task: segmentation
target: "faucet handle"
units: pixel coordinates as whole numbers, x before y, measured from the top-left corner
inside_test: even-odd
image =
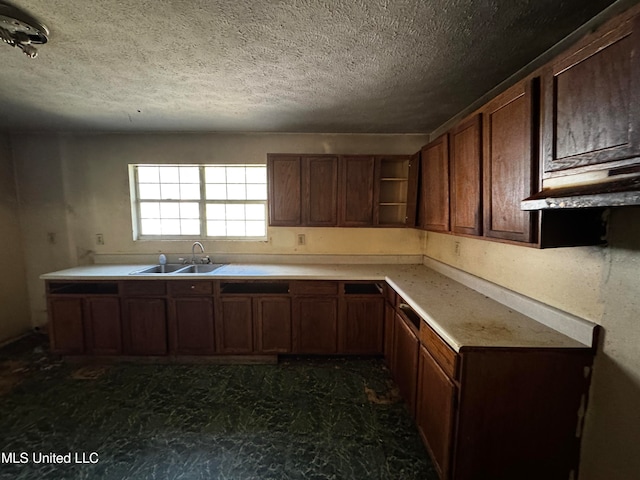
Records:
[[[200,261],[203,264],[211,264],[212,262],[209,256],[208,255],[206,256],[201,258]]]

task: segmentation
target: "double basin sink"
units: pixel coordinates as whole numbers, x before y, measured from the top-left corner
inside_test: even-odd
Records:
[[[130,275],[147,275],[170,274],[170,275],[177,274],[208,274],[223,266],[224,264],[167,264],[163,265],[158,265],[147,267],[131,272]]]

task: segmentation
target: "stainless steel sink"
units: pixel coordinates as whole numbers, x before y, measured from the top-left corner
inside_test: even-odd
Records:
[[[210,273],[219,268],[225,264],[193,264],[195,265],[190,265],[183,269],[177,271],[174,273],[185,274],[201,274]]]
[[[169,274],[204,274],[212,272],[224,264],[195,264],[191,265],[177,264],[167,264],[165,265],[158,265],[147,267],[131,272],[130,275],[146,275]]]
[[[184,269],[189,267],[188,265],[180,264],[166,264],[164,265],[156,265],[151,267],[147,267],[131,272],[130,275],[158,274],[165,274],[177,272]]]

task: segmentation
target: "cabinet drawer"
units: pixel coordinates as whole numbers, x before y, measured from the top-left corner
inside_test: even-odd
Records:
[[[458,356],[454,350],[445,343],[435,331],[424,322],[421,322],[420,329],[420,340],[432,356],[438,363],[443,370],[450,378],[455,379],[457,376]]]
[[[173,295],[211,295],[213,291],[213,286],[211,281],[190,281],[185,280],[181,281],[173,281],[169,282],[169,292]]]
[[[136,295],[165,295],[166,291],[166,282],[163,281],[147,280],[138,281],[134,280],[129,281],[124,281],[122,284],[122,294],[131,296]]]
[[[291,292],[295,295],[338,295],[338,283],[331,281],[298,281],[291,284]]]

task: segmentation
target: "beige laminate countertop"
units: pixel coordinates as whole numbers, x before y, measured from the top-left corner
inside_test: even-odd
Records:
[[[457,352],[465,348],[482,347],[576,348],[586,348],[590,347],[502,304],[448,277],[422,265],[381,265],[287,264],[276,265],[266,264],[228,264],[206,274],[160,274],[130,275],[131,272],[141,269],[145,265],[95,265],[78,267],[45,274],[39,277],[44,280],[164,280],[194,278],[203,279],[272,279],[325,280],[368,280],[387,281],[422,318]]]

